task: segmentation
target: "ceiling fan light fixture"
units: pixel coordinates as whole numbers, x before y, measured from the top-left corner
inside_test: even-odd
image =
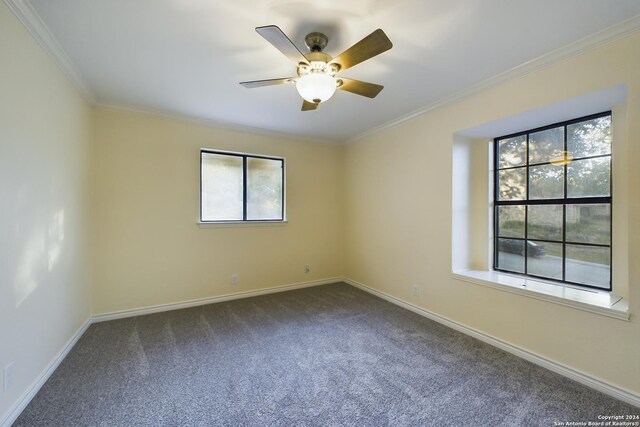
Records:
[[[327,101],[329,99],[333,96],[336,90],[337,86],[336,78],[330,74],[321,72],[319,73],[311,73],[300,76],[296,82],[296,88],[300,96],[307,101],[316,104]]]
[[[292,83],[296,85],[296,89],[303,100],[301,111],[309,111],[316,110],[319,104],[326,101],[332,97],[337,89],[369,98],[375,98],[384,86],[337,76],[339,72],[345,70],[374,57],[392,48],[392,43],[381,29],[376,30],[334,58],[323,51],[328,42],[328,36],[318,32],[309,33],[305,38],[305,42],[311,53],[303,54],[281,29],[275,25],[266,26],[256,27],[256,31],[266,40],[297,65],[297,77],[271,79],[240,82],[243,87],[252,88]]]

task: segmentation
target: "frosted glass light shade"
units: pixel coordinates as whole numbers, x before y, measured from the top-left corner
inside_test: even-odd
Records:
[[[332,75],[321,73],[311,73],[298,78],[296,84],[296,88],[301,97],[307,101],[313,103],[323,102],[332,97],[336,90],[336,80]]]

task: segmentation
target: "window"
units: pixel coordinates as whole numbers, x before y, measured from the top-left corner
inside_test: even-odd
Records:
[[[275,221],[284,221],[284,159],[239,153],[201,150],[201,205],[200,222]]]
[[[611,113],[607,112],[494,139],[494,269],[576,285],[611,291]]]

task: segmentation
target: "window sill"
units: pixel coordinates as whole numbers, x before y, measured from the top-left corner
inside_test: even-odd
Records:
[[[463,271],[453,271],[452,276],[456,279],[518,294],[533,298],[550,302],[622,320],[629,321],[628,302],[623,298],[607,292],[602,292],[595,290],[587,290],[547,283],[541,280],[537,280],[491,271],[465,270]]]
[[[247,227],[271,227],[282,226],[286,225],[289,221],[286,220],[282,221],[237,221],[215,222],[204,222],[198,221],[197,223],[198,227],[203,228],[224,228]]]

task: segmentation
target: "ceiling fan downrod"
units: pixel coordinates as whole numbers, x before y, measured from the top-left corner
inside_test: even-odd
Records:
[[[322,52],[327,45],[328,41],[328,37],[324,34],[319,32],[313,32],[308,34],[305,38],[305,43],[311,52]]]

